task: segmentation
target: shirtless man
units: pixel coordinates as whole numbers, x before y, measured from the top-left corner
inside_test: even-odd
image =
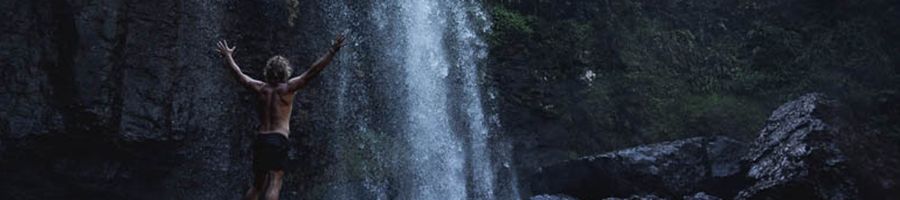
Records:
[[[222,54],[233,73],[241,84],[255,92],[258,96],[259,104],[258,111],[261,123],[253,145],[253,164],[254,182],[243,199],[256,200],[260,193],[264,191],[265,199],[270,200],[278,199],[284,173],[284,164],[286,160],[288,148],[289,124],[295,93],[305,86],[325,68],[332,60],[335,55],[344,44],[344,35],[338,35],[333,42],[328,52],[320,58],[305,72],[299,76],[290,78],[292,69],[287,59],[281,56],[274,56],[268,60],[263,73],[265,82],[253,79],[242,72],[232,57],[235,47],[229,47],[226,41],[219,42],[217,51]]]

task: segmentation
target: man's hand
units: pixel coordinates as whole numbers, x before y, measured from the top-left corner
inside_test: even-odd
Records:
[[[333,39],[332,47],[332,51],[336,52],[337,51],[344,46],[345,46],[344,42],[345,38],[343,34],[338,34],[334,40]]]
[[[229,48],[227,43],[228,42],[224,40],[217,43],[217,52],[218,52],[224,56],[232,56],[234,51],[236,48],[237,47],[233,47]]]
[[[295,92],[306,85],[309,81],[315,77],[331,62],[333,58],[340,49],[344,44],[345,39],[344,34],[338,34],[334,40],[333,39],[332,45],[328,52],[312,64],[310,68],[299,76],[292,78],[288,81],[289,91]]]
[[[235,51],[236,47],[229,47],[226,40],[224,40],[217,43],[217,47],[216,51],[223,55],[226,63],[232,70],[233,74],[237,77],[241,84],[257,92],[261,91],[261,90],[266,84],[258,80],[252,78],[243,73],[240,68],[234,60],[232,56],[234,51]]]

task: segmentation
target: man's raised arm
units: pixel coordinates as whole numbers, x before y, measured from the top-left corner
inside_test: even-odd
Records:
[[[299,76],[292,78],[288,81],[290,91],[295,92],[306,85],[324,69],[332,60],[335,55],[340,49],[344,44],[344,35],[338,35],[333,42],[327,53],[321,57],[315,62],[310,66],[308,70]]]
[[[225,59],[226,63],[231,67],[232,71],[242,85],[255,91],[258,91],[265,86],[265,83],[254,79],[244,74],[234,60],[232,55],[236,47],[228,47],[227,41],[222,41],[218,42],[217,47],[217,51],[222,54]]]

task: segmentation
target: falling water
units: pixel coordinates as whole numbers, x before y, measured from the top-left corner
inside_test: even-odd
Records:
[[[337,161],[329,170],[332,181],[326,199],[495,199],[496,180],[489,139],[491,132],[486,122],[482,99],[479,68],[487,55],[487,46],[480,36],[489,31],[490,24],[478,1],[452,0],[386,0],[361,6],[341,1],[326,5],[323,9],[331,11],[327,20],[337,24],[350,24],[345,26],[328,27],[333,33],[352,28],[350,48],[341,55],[353,55],[337,61],[339,76],[330,80],[330,86],[337,87],[337,118],[333,128],[340,133],[330,147]],[[384,159],[352,155],[354,149],[358,149]],[[373,78],[360,78],[359,71]]]
[[[488,144],[489,132],[487,128],[481,101],[481,91],[478,82],[478,70],[479,62],[487,56],[487,46],[478,35],[476,31],[488,32],[490,25],[485,22],[478,30],[470,18],[486,22],[486,17],[477,4],[467,4],[463,2],[453,1],[452,18],[455,23],[452,27],[455,34],[454,47],[456,51],[456,60],[453,64],[462,70],[463,82],[463,100],[468,131],[470,139],[470,166],[472,170],[472,179],[474,190],[471,196],[477,199],[494,199],[493,187],[495,179],[491,164],[491,159]],[[474,11],[471,15],[469,11]]]
[[[405,42],[403,55],[396,55],[403,57],[402,67],[405,73],[405,85],[409,92],[406,98],[407,120],[404,134],[411,149],[408,165],[410,185],[404,199],[463,199],[465,195],[464,155],[458,138],[451,134],[447,107],[448,99],[446,80],[450,66],[447,60],[443,39],[446,26],[446,20],[439,18],[438,2],[415,0],[402,1],[400,15],[405,25]]]

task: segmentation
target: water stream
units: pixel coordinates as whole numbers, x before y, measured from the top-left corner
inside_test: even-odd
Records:
[[[336,1],[323,5],[333,26],[329,28],[330,32],[350,31],[350,48],[343,52],[336,65],[338,76],[327,81],[329,86],[337,87],[336,118],[333,127],[338,133],[329,146],[336,160],[328,170],[330,182],[326,194],[327,198],[342,199],[496,199],[497,181],[490,143],[491,127],[486,120],[480,76],[487,53],[487,45],[481,37],[489,32],[490,22],[479,1],[437,0],[389,0],[372,2],[366,5],[355,2]]]

